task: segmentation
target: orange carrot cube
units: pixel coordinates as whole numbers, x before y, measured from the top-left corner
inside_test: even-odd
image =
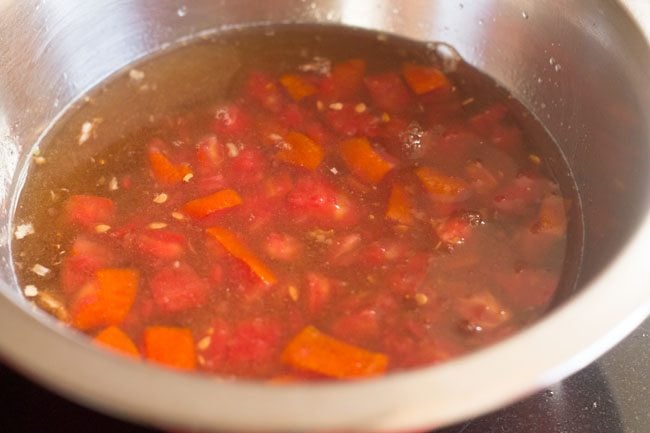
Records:
[[[294,74],[285,74],[280,79],[281,84],[283,85],[291,97],[296,101],[298,101],[304,98],[315,94],[318,90],[316,86],[301,76]]]
[[[292,131],[286,135],[285,140],[290,147],[281,150],[274,156],[279,160],[311,170],[315,170],[320,164],[324,157],[324,152],[321,146],[305,135],[297,132]]]
[[[220,227],[211,227],[205,231],[216,240],[234,257],[242,261],[267,285],[273,285],[278,279],[271,270],[247,248],[245,244],[239,240],[236,235],[227,229]]]
[[[352,138],[342,142],[340,145],[341,156],[347,165],[354,174],[362,180],[373,185],[379,183],[382,179],[395,165],[383,157],[378,152],[374,150],[370,142],[365,138]]]
[[[199,219],[218,211],[236,206],[242,203],[242,199],[237,192],[231,189],[223,189],[207,196],[192,200],[186,203],[182,208],[185,213],[191,217]]]
[[[144,336],[144,343],[145,357],[149,360],[170,367],[183,370],[191,370],[196,368],[196,360],[194,343],[191,331],[187,328],[156,326],[151,326],[145,329]]]
[[[282,361],[295,368],[317,373],[336,378],[349,379],[369,377],[379,375],[385,372],[389,361],[386,355],[369,351],[343,342],[325,334],[312,326],[307,326],[289,342],[282,354]]]
[[[425,66],[412,63],[404,63],[402,67],[402,73],[407,83],[413,92],[418,95],[424,94],[437,89],[450,86],[450,82],[444,73],[435,67]]]
[[[114,268],[106,268],[95,271],[95,277],[81,289],[72,303],[70,310],[72,317],[72,325],[81,330],[86,330],[102,326],[119,325],[124,319],[132,307],[138,289],[139,277],[138,271],[132,269]]]
[[[94,342],[102,346],[118,352],[124,354],[138,357],[140,354],[136,346],[129,336],[116,326],[109,326],[94,337]]]

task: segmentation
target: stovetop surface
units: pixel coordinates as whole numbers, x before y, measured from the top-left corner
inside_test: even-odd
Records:
[[[436,433],[650,433],[650,318],[624,341],[596,362],[569,378],[539,393],[500,411],[441,430]],[[0,364],[0,433],[64,432],[123,433],[157,433],[157,430],[131,424],[91,411],[57,396]]]

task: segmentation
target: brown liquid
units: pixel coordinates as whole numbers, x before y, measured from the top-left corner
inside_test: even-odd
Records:
[[[379,40],[374,33],[330,27],[289,27],[274,27],[273,32],[263,29],[249,29],[218,35],[211,39],[194,41],[150,58],[118,74],[92,91],[80,102],[71,107],[40,143],[40,154],[31,165],[18,201],[15,217],[16,224],[32,223],[35,233],[13,243],[15,269],[21,286],[34,285],[39,290],[40,305],[66,319],[66,302],[59,289],[60,263],[70,247],[76,230],[66,226],[61,217],[63,206],[70,194],[89,194],[111,197],[118,203],[121,213],[144,213],[153,221],[169,217],[154,205],[143,208],[141,196],[154,197],[161,190],[152,186],[148,171],[143,168],[147,143],[152,136],[158,136],[172,143],[175,138],[169,131],[169,120],[179,113],[193,113],[189,126],[205,124],[209,119],[209,109],[238,93],[249,70],[263,70],[274,76],[320,58],[335,62],[353,58],[364,58],[368,66],[367,74],[393,69],[404,61],[423,63],[440,62],[432,49],[420,43],[394,38]],[[531,154],[542,156],[544,174],[558,182],[565,197],[573,200],[575,193],[569,170],[551,138],[530,114],[490,79],[465,63],[460,61],[455,69],[448,74],[457,86],[469,114],[477,112],[497,101],[505,101],[524,133],[527,148]],[[565,273],[557,297],[561,298],[570,288],[577,268],[579,221],[576,200],[569,208],[569,245],[558,245],[544,266]],[[169,325],[208,326],[213,310],[194,316],[178,316],[166,321]],[[542,310],[520,312],[513,320],[513,327],[519,328],[538,318]],[[431,266],[438,279],[454,280],[454,270],[446,268],[443,260]],[[364,276],[352,269],[337,276],[355,286],[364,287]],[[309,252],[302,259],[301,267],[320,267],[321,256]],[[499,334],[470,342],[467,350],[500,338]],[[215,305],[237,296],[228,292],[213,296],[210,302]],[[377,202],[367,202],[368,213],[381,214],[384,204]],[[134,188],[126,190],[115,184],[128,173]],[[189,129],[189,141],[197,141],[205,132],[198,127]],[[317,325],[323,327],[340,312],[332,308]],[[487,233],[486,248],[499,252],[499,243]],[[511,266],[511,258],[494,260],[493,267]],[[37,275],[33,269],[37,263],[50,270],[46,275]],[[363,342],[374,350],[381,350],[381,341],[370,340]],[[265,308],[286,309],[284,301],[276,300]],[[413,245],[426,249],[428,238],[421,236]],[[143,325],[139,324],[128,329],[131,334],[138,335]],[[232,228],[238,229],[238,221],[225,219]],[[451,337],[454,341],[466,338],[460,333]],[[197,257],[206,252],[195,246]],[[54,309],[43,296],[58,304]],[[363,297],[368,288],[362,288],[358,295]],[[451,283],[443,290],[454,291]],[[375,230],[381,230],[381,224],[377,221]],[[227,315],[236,315],[240,312],[229,311]]]

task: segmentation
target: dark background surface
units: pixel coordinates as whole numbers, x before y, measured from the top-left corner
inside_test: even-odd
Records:
[[[527,399],[498,412],[448,428],[434,432],[436,433],[650,433],[650,319],[630,336],[608,354],[577,374]],[[60,398],[0,364],[0,433],[44,432],[51,433],[63,432],[132,433],[156,433],[160,431],[127,423],[102,415]]]

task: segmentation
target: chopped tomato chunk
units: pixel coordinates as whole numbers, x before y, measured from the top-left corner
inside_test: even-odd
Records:
[[[72,195],[66,204],[65,209],[67,220],[72,223],[88,229],[93,229],[100,224],[110,224],[113,220],[115,215],[116,209],[115,205],[112,200],[104,197],[89,195]]]
[[[295,260],[302,251],[303,253],[303,246],[297,238],[285,233],[272,233],[267,236],[265,244],[265,249],[269,257],[277,260],[288,261]]]
[[[195,271],[192,267],[184,263],[175,263],[166,266],[153,275],[149,282],[149,287],[155,303],[159,311],[166,313],[175,313],[190,310],[202,306],[205,302],[209,294],[209,286]]]
[[[153,257],[168,260],[172,260],[180,258],[184,252],[187,242],[185,238],[182,234],[168,230],[153,230],[149,229],[144,231],[136,236],[134,243],[135,248],[142,254],[147,257]]]
[[[329,102],[350,100],[356,97],[359,93],[363,85],[363,80],[366,69],[366,61],[359,59],[353,59],[338,63],[333,66],[330,76],[325,78],[321,85],[321,93]]]
[[[252,72],[248,79],[247,86],[248,94],[262,106],[270,112],[277,113],[281,110],[284,103],[284,99],[274,80],[267,75],[261,72]]]
[[[251,121],[245,113],[244,109],[237,104],[231,104],[220,107],[216,110],[214,116],[211,126],[212,131],[219,135],[222,134],[231,137],[241,137],[247,132],[251,126]]]
[[[399,75],[391,72],[372,76],[367,76],[364,80],[365,85],[377,107],[390,113],[401,113],[405,111],[411,106],[412,102],[408,90]]]

